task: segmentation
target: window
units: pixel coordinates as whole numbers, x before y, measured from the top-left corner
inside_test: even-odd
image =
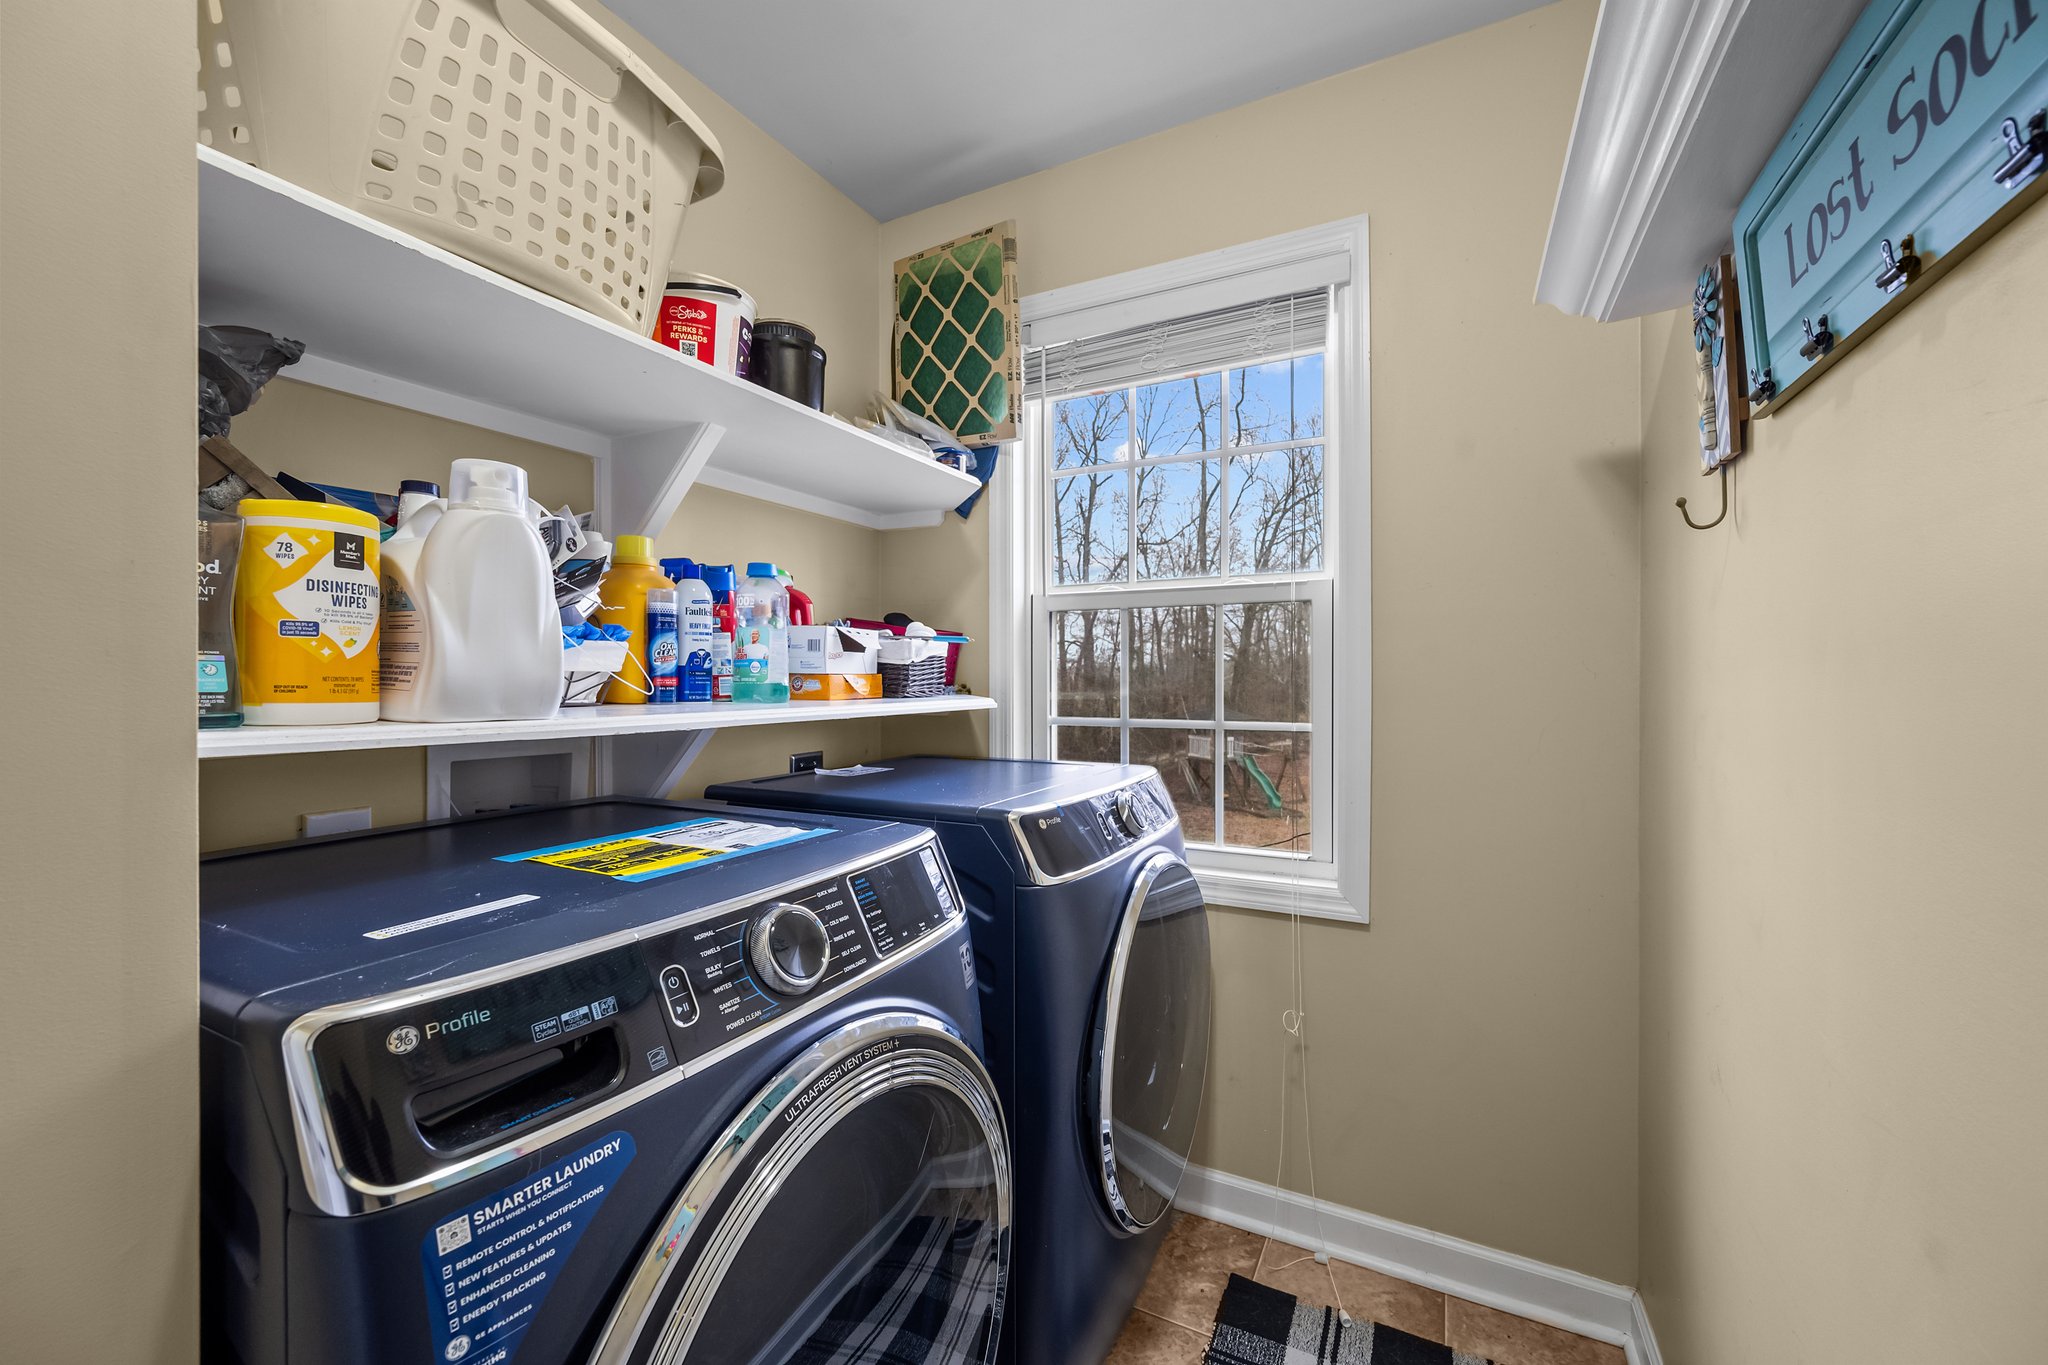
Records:
[[[1173,795],[1204,888],[1220,903],[1363,917],[1368,690],[1362,664],[1366,629],[1365,449],[1363,409],[1362,224],[1351,224],[1026,300],[1024,468],[1006,482],[1013,515],[995,620],[1015,623],[1007,713],[1008,752],[1153,765]],[[1247,271],[1245,254],[1283,255],[1291,243],[1310,258]]]

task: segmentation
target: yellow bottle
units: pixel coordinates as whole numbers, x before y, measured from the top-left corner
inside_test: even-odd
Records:
[[[646,596],[650,589],[674,587],[654,557],[651,537],[625,534],[616,539],[611,568],[599,585],[600,609],[595,618],[600,626],[621,625],[630,631],[628,660],[620,674],[607,684],[601,700],[606,703],[645,704],[652,689],[647,656]]]

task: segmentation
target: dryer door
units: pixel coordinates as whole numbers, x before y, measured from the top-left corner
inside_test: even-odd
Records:
[[[1188,1164],[1205,1083],[1209,1045],[1211,990],[1209,942],[1205,903],[1195,876],[1178,856],[1158,850],[1142,864],[1126,904],[1098,1011],[1091,1096],[1103,1191],[1110,1213],[1124,1229],[1135,1232],[1151,1226],[1167,1211]]]
[[[685,1185],[630,1277],[592,1355],[593,1365],[767,1365],[828,1361],[838,1365],[986,1365],[994,1360],[1009,1253],[1010,1160],[992,1084],[973,1053],[939,1021],[909,1012],[865,1017],[816,1044],[756,1096]]]

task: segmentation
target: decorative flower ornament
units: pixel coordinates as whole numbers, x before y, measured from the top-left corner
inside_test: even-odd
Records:
[[[1703,357],[1710,366],[1718,367],[1722,362],[1725,342],[1722,327],[1719,278],[1714,266],[1710,265],[1701,271],[1693,294],[1692,313],[1694,344],[1697,352],[1708,353]]]

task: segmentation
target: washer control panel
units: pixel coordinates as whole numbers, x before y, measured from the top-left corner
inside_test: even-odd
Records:
[[[1178,819],[1163,782],[1155,776],[1058,806],[1014,815],[1012,823],[1029,864],[1039,881],[1055,880],[1087,869],[1146,839]]]
[[[687,1061],[801,1007],[807,1001],[863,975],[909,945],[955,921],[961,910],[947,867],[932,844],[909,853],[642,941],[672,1037],[669,1064]]]

